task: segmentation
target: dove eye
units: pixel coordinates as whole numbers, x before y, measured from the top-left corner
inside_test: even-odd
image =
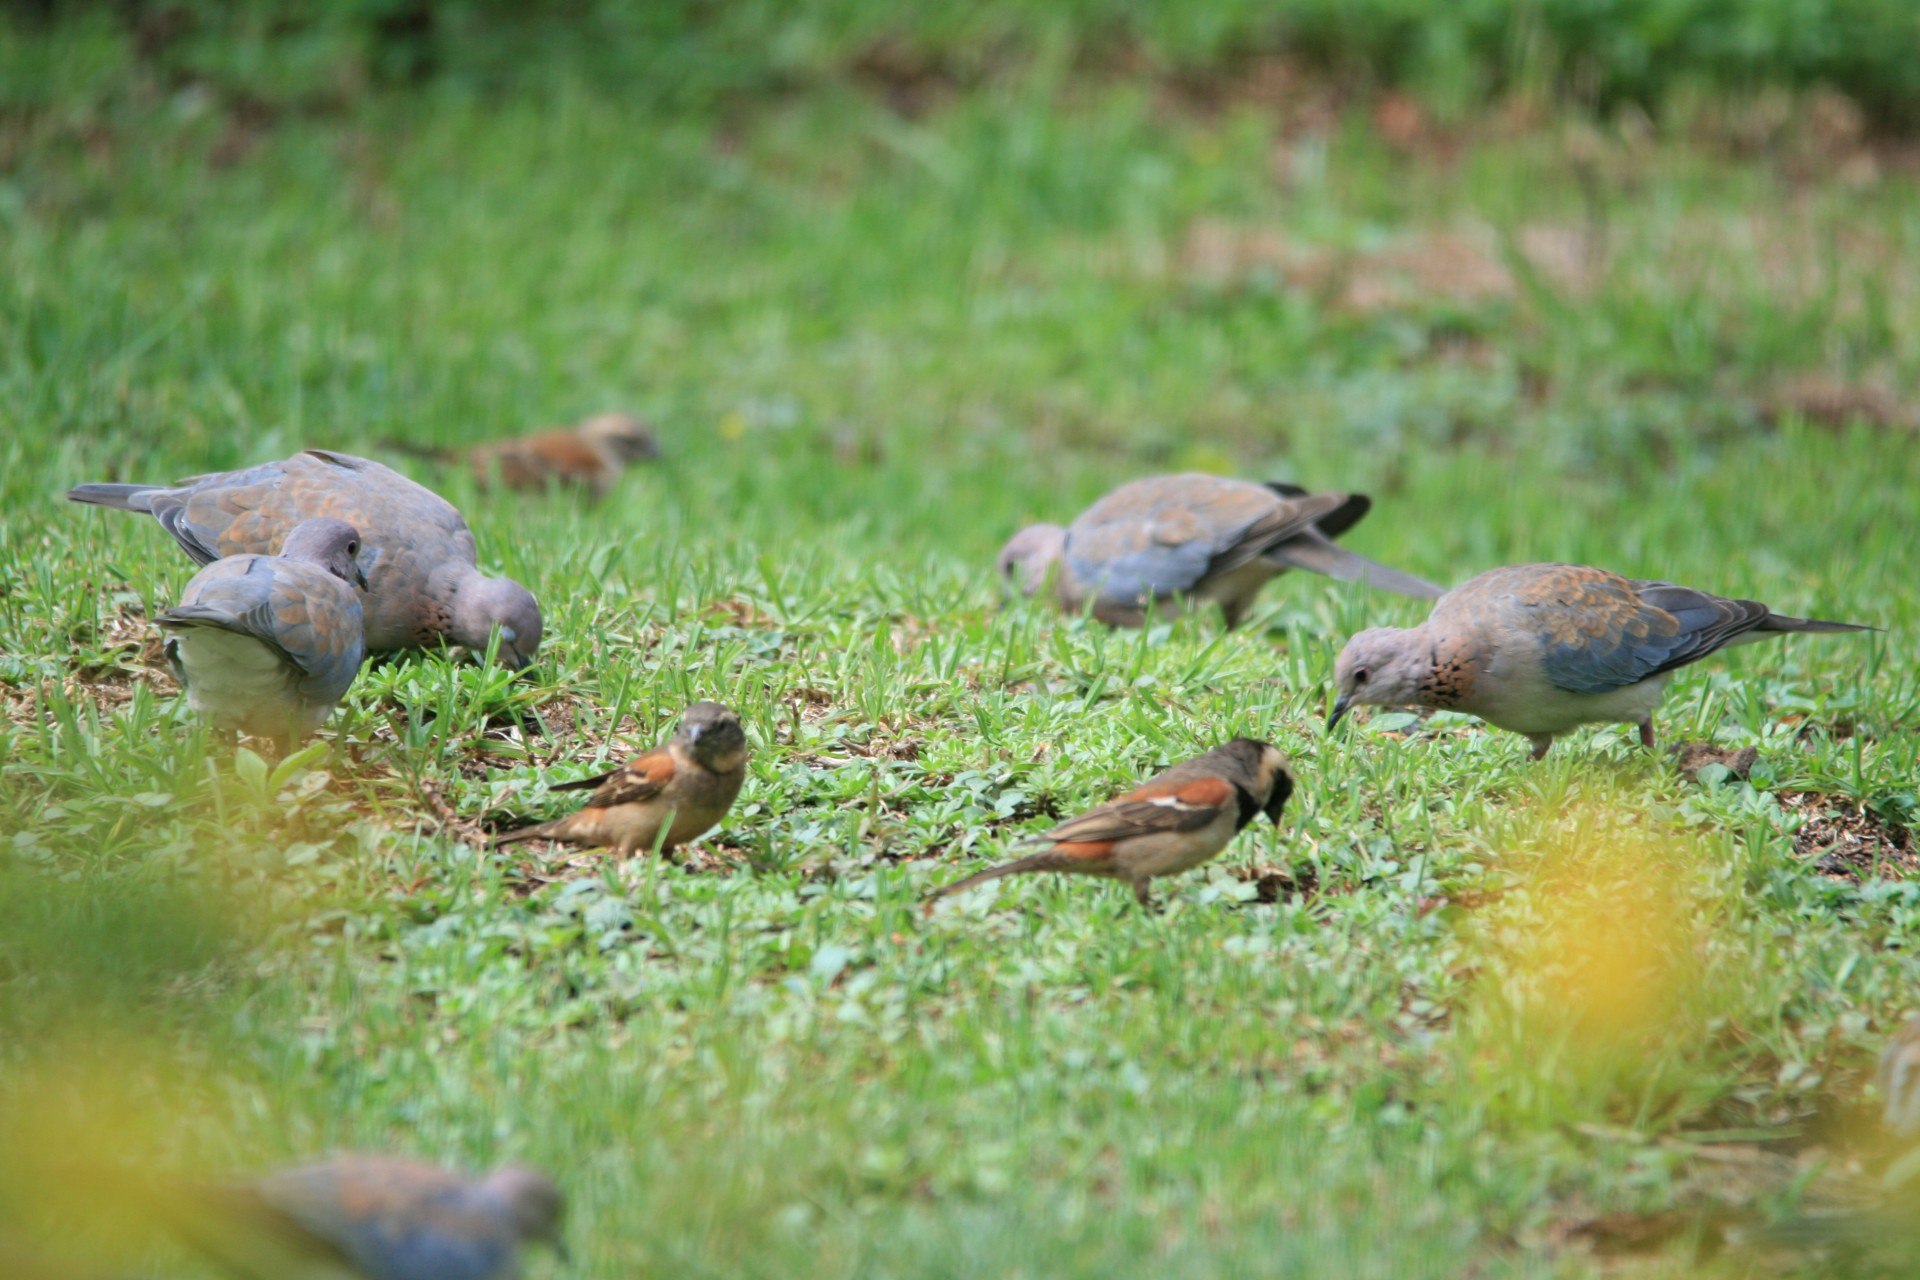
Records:
[[[1352,677],[1354,684],[1359,685],[1367,683],[1370,673],[1367,668],[1362,667],[1355,670]]]

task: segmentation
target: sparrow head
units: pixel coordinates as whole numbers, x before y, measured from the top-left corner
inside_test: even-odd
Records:
[[[544,1244],[552,1248],[565,1260],[566,1252],[560,1232],[564,1211],[564,1196],[552,1179],[542,1172],[521,1165],[506,1165],[492,1172],[483,1182],[483,1189],[506,1210],[518,1238],[526,1242]]]
[[[741,722],[733,711],[718,702],[702,701],[692,705],[683,716],[675,736],[701,765],[714,772],[732,773],[744,763],[748,745]]]
[[[1286,756],[1267,742],[1246,738],[1236,738],[1219,750],[1229,758],[1234,782],[1257,801],[1262,812],[1277,826],[1293,788],[1293,781],[1286,767]]]
[[[1063,561],[1067,530],[1061,525],[1041,523],[1029,526],[1016,533],[1002,548],[997,559],[996,570],[1010,586],[1024,596],[1033,596]]]
[[[452,593],[450,639],[476,653],[485,653],[497,628],[499,636],[498,661],[515,671],[530,664],[537,654],[543,635],[542,614],[534,597],[524,586],[508,578],[489,578],[472,571]]]
[[[1336,660],[1335,677],[1337,696],[1327,727],[1332,729],[1353,705],[1422,705],[1421,688],[1431,673],[1432,660],[1411,628],[1375,628],[1363,631],[1351,638]]]
[[[1914,1017],[1904,1024],[1883,1053],[1880,1064],[1879,1080],[1884,1104],[1884,1125],[1895,1136],[1908,1139],[1920,1134],[1920,1017]]]
[[[354,526],[342,520],[329,517],[317,517],[301,522],[289,532],[281,547],[280,555],[285,558],[305,561],[319,566],[340,579],[363,590],[367,587],[365,576],[357,562],[361,547],[361,538]]]
[[[606,413],[589,418],[577,428],[578,435],[586,441],[603,444],[623,463],[654,459],[659,456],[659,446],[654,432],[643,419],[627,413]]]

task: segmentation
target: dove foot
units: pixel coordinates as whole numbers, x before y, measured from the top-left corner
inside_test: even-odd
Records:
[[[1548,754],[1554,739],[1549,735],[1529,736],[1532,747],[1530,753],[1530,759],[1535,762],[1542,759]]]

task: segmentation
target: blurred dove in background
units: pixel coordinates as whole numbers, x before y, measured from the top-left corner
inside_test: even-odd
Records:
[[[477,570],[475,541],[460,513],[442,498],[380,463],[336,452],[309,450],[284,461],[190,478],[173,487],[132,484],[87,483],[68,491],[69,500],[152,514],[197,563],[206,565],[226,555],[273,555],[295,524],[324,515],[349,522],[362,536],[359,564],[366,580],[365,615],[366,648],[371,652],[430,647],[449,641],[484,654],[497,628],[500,660],[517,669],[534,660],[542,638],[542,618],[536,599],[516,581],[485,576]]]
[[[163,650],[192,708],[224,732],[241,731],[275,740],[282,752],[321,726],[356,678],[365,653],[361,602],[353,586],[365,583],[354,560],[362,547],[356,528],[335,518],[302,521],[287,535],[279,555],[238,554],[214,561],[189,580],[178,604],[154,620],[165,636]]]
[[[1265,582],[1295,567],[1420,598],[1437,598],[1443,588],[1345,550],[1333,541],[1366,515],[1372,503],[1364,494],[1312,493],[1291,485],[1265,485],[1195,472],[1146,478],[1121,486],[1096,502],[1067,527],[1042,523],[1020,530],[1001,550],[997,568],[1022,594],[1033,595],[1051,581],[1057,601],[1067,611],[1079,611],[1091,601],[1093,617],[1115,626],[1142,626],[1152,605],[1172,612],[1195,600],[1218,603],[1228,627],[1237,626]]]
[[[350,1154],[318,1164],[279,1171],[245,1184],[204,1186],[144,1196],[174,1234],[231,1275],[249,1280],[515,1280],[521,1273],[519,1257],[523,1245],[543,1244],[565,1255],[560,1233],[564,1198],[553,1180],[538,1171],[509,1164],[477,1180],[421,1161]]]
[[[1337,698],[1328,723],[1330,729],[1355,705],[1416,706],[1459,710],[1530,738],[1534,760],[1545,756],[1555,738],[1585,723],[1635,723],[1645,746],[1654,745],[1652,716],[1674,671],[1722,649],[1785,633],[1862,631],[1864,626],[1779,615],[1756,601],[1728,599],[1664,582],[1628,579],[1602,569],[1566,564],[1536,564],[1490,570],[1451,590],[1436,603],[1428,621],[1413,628],[1372,628],[1351,638],[1336,661]]]

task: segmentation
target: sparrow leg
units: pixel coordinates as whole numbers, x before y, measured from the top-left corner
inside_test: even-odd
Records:
[[[1532,745],[1530,756],[1531,761],[1539,761],[1547,755],[1553,743],[1552,735],[1529,735],[1529,739]]]
[[[1639,738],[1641,745],[1649,751],[1654,750],[1656,745],[1654,729],[1652,721],[1650,717],[1638,725]]]

